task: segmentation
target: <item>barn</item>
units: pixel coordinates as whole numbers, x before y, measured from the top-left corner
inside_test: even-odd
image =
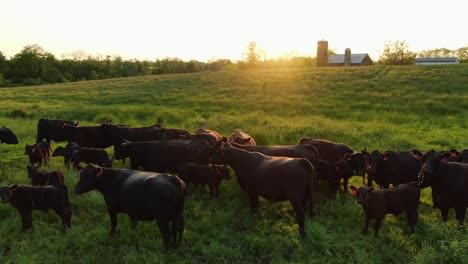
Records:
[[[456,57],[445,57],[441,58],[416,58],[416,65],[431,65],[450,64],[459,64],[459,59]]]
[[[362,53],[358,54],[350,54],[350,61],[349,66],[367,66],[374,65],[373,61],[367,53]],[[328,66],[345,66],[345,54],[333,54],[328,57]]]

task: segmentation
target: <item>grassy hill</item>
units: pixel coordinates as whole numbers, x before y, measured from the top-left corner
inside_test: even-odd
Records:
[[[41,118],[56,118],[80,121],[82,125],[97,124],[107,119],[119,124],[148,125],[159,122],[166,126],[186,129],[193,132],[201,125],[229,136],[235,128],[241,128],[253,136],[259,145],[296,144],[302,136],[310,136],[345,143],[357,150],[366,149],[392,150],[468,148],[468,65],[436,66],[325,68],[207,72],[191,74],[150,76],[39,86],[0,89],[0,126],[7,126],[16,132],[20,140],[18,145],[0,145],[0,184],[29,183],[26,172],[27,156],[23,155],[25,144],[35,142],[37,120]],[[273,204],[263,199],[258,214],[251,214],[246,196],[234,180],[222,184],[219,199],[209,201],[207,188],[192,188],[186,202],[185,219],[186,224],[185,245],[167,255],[163,254],[162,240],[156,223],[140,222],[136,231],[131,230],[129,220],[123,214],[118,217],[117,234],[111,238],[108,234],[110,223],[101,194],[94,192],[79,196],[70,193],[73,226],[65,235],[60,232],[60,219],[53,213],[33,212],[35,229],[22,234],[20,216],[10,205],[0,205],[0,262],[89,263],[185,262],[190,263],[397,263],[468,263],[468,227],[458,228],[451,210],[448,223],[441,223],[439,210],[433,209],[430,188],[423,191],[419,222],[415,234],[409,235],[405,216],[385,218],[379,238],[359,234],[365,219],[362,210],[351,195],[341,195],[336,201],[321,201],[316,208],[316,217],[305,226],[308,236],[304,241],[300,238],[291,206],[287,202]],[[70,191],[77,181],[77,174],[64,168],[62,158],[54,158],[45,170],[64,169]],[[355,176],[351,182],[358,186],[362,180]]]

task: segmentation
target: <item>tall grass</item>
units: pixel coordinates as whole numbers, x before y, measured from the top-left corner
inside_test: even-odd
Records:
[[[191,74],[150,76],[28,87],[0,89],[0,125],[14,129],[20,140],[20,145],[0,145],[0,184],[28,183],[26,171],[27,157],[23,155],[24,145],[35,142],[37,120],[41,118],[56,118],[80,121],[82,125],[94,125],[110,118],[115,123],[137,126],[159,123],[169,127],[183,128],[193,132],[202,125],[228,136],[235,128],[241,128],[253,136],[260,145],[297,144],[302,136],[318,137],[346,143],[357,150],[362,148],[386,150],[435,149],[466,148],[468,144],[466,133],[468,126],[468,65],[421,67],[383,67],[287,69],[195,73]],[[62,158],[53,158],[46,170],[63,170],[66,175],[73,215],[73,227],[65,234],[60,232],[60,219],[52,212],[33,212],[35,229],[22,233],[19,214],[9,205],[0,205],[0,263],[137,263],[141,262],[158,263],[376,263],[466,263],[468,258],[467,227],[458,228],[452,212],[447,223],[442,223],[438,210],[433,209],[430,189],[423,191],[420,209],[421,214],[415,234],[409,234],[405,217],[387,216],[378,238],[360,235],[364,219],[362,210],[350,195],[341,195],[334,201],[320,200],[316,209],[316,217],[306,225],[307,238],[303,241],[298,234],[296,221],[289,203],[271,203],[262,199],[257,214],[250,211],[247,198],[234,179],[222,184],[219,199],[209,200],[207,188],[190,188],[185,210],[186,228],[184,245],[165,256],[158,226],[152,222],[139,222],[137,230],[131,230],[127,216],[119,215],[116,236],[109,237],[109,221],[101,194],[94,192],[79,196],[70,193],[78,178],[76,173],[64,167]],[[361,180],[356,177],[350,181],[358,186]],[[54,143],[53,147],[64,144]]]

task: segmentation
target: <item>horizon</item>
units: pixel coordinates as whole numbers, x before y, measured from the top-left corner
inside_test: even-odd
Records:
[[[333,0],[322,3],[312,3],[302,0],[293,0],[286,3],[267,1],[253,1],[241,0],[234,3],[211,0],[203,0],[195,2],[181,0],[168,2],[162,1],[134,0],[131,5],[121,1],[98,1],[85,0],[73,5],[56,0],[33,1],[29,0],[7,0],[0,18],[2,41],[0,50],[8,59],[19,53],[25,46],[36,44],[59,59],[63,56],[80,50],[91,56],[120,56],[124,59],[153,60],[168,57],[189,60],[207,61],[211,59],[229,59],[233,61],[243,60],[243,54],[249,43],[255,41],[259,50],[266,51],[266,59],[291,56],[316,56],[317,40],[327,40],[330,48],[341,55],[347,47],[354,53],[367,53],[376,61],[384,48],[386,41],[406,41],[410,50],[416,52],[440,48],[455,50],[468,45],[468,34],[464,34],[466,23],[463,18],[463,7],[468,5],[460,0],[448,0],[443,2],[444,7],[452,7],[448,16],[437,15],[438,20],[433,17],[441,12],[441,2],[435,0],[410,2],[401,0],[392,1],[390,6],[368,0],[347,1]],[[397,19],[387,19],[385,14],[390,14]]]

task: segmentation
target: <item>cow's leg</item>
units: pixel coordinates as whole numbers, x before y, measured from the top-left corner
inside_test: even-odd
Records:
[[[163,238],[163,241],[166,254],[167,253],[169,249],[170,243],[170,234],[169,225],[169,221],[165,220],[158,220],[158,224]]]
[[[65,231],[69,223],[67,219],[67,215],[65,208],[53,208],[53,210],[62,220],[62,224],[64,232]]]
[[[348,183],[348,177],[344,177],[343,180],[343,188],[344,192],[348,192],[348,187],[347,189]]]
[[[250,203],[252,211],[256,211],[256,210],[258,207],[258,198],[259,198],[257,193],[250,193],[249,196]]]
[[[136,229],[137,225],[137,220],[134,218],[130,217],[131,225],[131,227],[134,231]]]
[[[209,190],[210,194],[210,199],[214,199],[213,198],[215,195],[215,187],[211,185],[208,185]]]
[[[368,227],[370,223],[371,219],[371,218],[366,215],[365,219],[365,223],[364,227],[362,231],[362,234],[367,235],[368,233]]]
[[[417,222],[418,216],[418,214],[417,209],[415,210],[409,210],[406,212],[408,223],[410,227],[411,233],[414,233],[414,228]]]
[[[291,204],[295,212],[297,222],[299,226],[299,232],[301,237],[304,238],[305,238],[306,235],[304,227],[305,219],[305,209],[302,205],[302,203],[301,201],[297,201],[291,200]]]
[[[20,213],[22,221],[22,226],[23,226],[22,230],[25,231],[28,229],[33,227],[32,222],[32,210],[28,210],[30,211],[20,212]]]
[[[466,212],[466,208],[455,208],[456,214],[456,218],[458,221],[460,226],[464,225],[463,224]]]
[[[112,209],[110,204],[107,204],[108,213],[110,218],[111,226],[110,234],[113,235],[115,233],[117,224],[117,214]]]
[[[378,236],[378,232],[381,226],[382,222],[384,218],[383,216],[381,217],[376,218],[374,225],[374,237],[377,237]]]
[[[444,208],[440,208],[441,212],[442,221],[445,222],[447,222],[447,220],[449,208],[443,207]]]

